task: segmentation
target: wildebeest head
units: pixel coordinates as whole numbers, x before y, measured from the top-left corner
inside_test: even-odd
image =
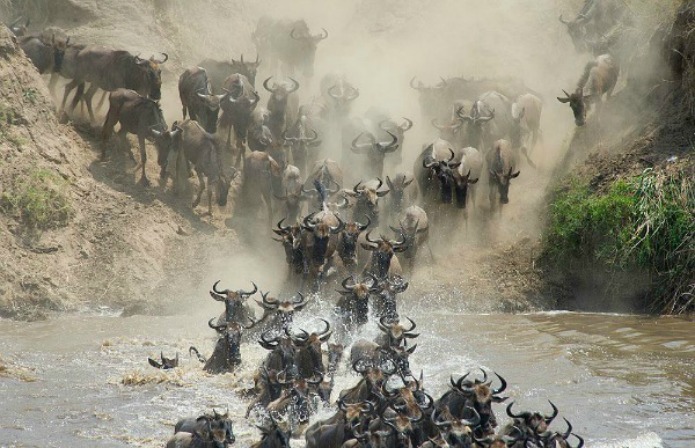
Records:
[[[549,430],[539,433],[538,428],[534,428],[531,435],[534,442],[535,443],[540,446],[556,448],[580,448],[583,446],[584,442],[582,438],[572,432],[572,426],[566,418],[563,418],[567,426],[567,428],[564,433]],[[577,447],[573,447],[569,442],[570,436],[574,436],[578,441]],[[523,433],[519,428],[514,427],[519,431]],[[529,434],[523,434],[527,436]]]
[[[148,107],[152,108],[152,124],[150,126],[150,133],[157,150],[157,161],[160,168],[160,178],[166,175],[167,160],[170,152],[174,146],[180,143],[180,138],[182,131],[177,122],[172,123],[171,130],[167,129],[167,125],[165,121],[160,107],[158,103],[150,99],[146,99]]]
[[[321,264],[324,262],[328,248],[330,236],[339,234],[344,228],[345,224],[339,217],[335,216],[339,224],[332,226],[328,221],[328,214],[324,214],[322,218],[314,221],[315,212],[303,218],[302,227],[303,229],[313,234],[313,252],[311,256],[314,262]]]
[[[524,435],[520,429],[515,426],[512,426],[513,435],[499,435],[495,436],[489,435],[483,438],[474,437],[477,444],[482,448],[505,448],[514,447],[518,442],[525,443],[523,439]]]
[[[334,102],[334,108],[340,117],[341,116],[347,114],[349,110],[351,103],[359,97],[359,90],[343,79],[339,79],[335,84],[328,88],[327,92]]]
[[[419,228],[419,221],[416,221],[414,226],[410,227],[406,227],[402,221],[400,224],[400,228],[389,226],[390,229],[398,236],[403,239],[406,250],[404,253],[404,257],[408,259],[415,257],[417,254],[418,245],[416,239],[419,234],[427,231],[427,228]]]
[[[300,63],[300,67],[304,76],[309,77],[313,76],[314,72],[314,65],[315,55],[318,43],[328,37],[328,32],[322,28],[322,33],[315,35],[311,35],[305,23],[302,21],[297,23],[295,27],[293,27],[290,33],[290,37],[294,40],[298,48],[297,54],[301,55],[300,59],[296,62]]]
[[[463,126],[464,122],[460,117],[455,117],[457,118],[446,124],[439,123],[437,119],[432,119],[431,123],[434,127],[440,131],[440,138],[444,140],[450,141],[454,141],[458,138],[457,136]]]
[[[511,179],[518,177],[520,173],[519,171],[513,173],[513,167],[510,167],[507,173],[490,170],[490,174],[491,178],[497,186],[500,194],[500,203],[505,204],[509,202],[508,196],[510,183]]]
[[[217,290],[217,286],[221,280],[217,280],[213,285],[212,291],[209,291],[210,296],[215,300],[225,302],[225,314],[227,322],[240,321],[239,316],[245,300],[257,292],[258,288],[256,284],[252,282],[253,290],[249,291],[239,290],[234,291],[229,289]]]
[[[392,320],[389,322],[388,316],[382,316],[379,320],[378,325],[380,329],[387,337],[386,342],[387,342],[386,346],[389,347],[401,346],[405,341],[405,339],[411,339],[416,338],[420,335],[412,332],[416,327],[416,325],[410,318],[406,317],[410,324],[410,327],[406,329],[406,327],[401,324],[400,320]]]
[[[320,319],[325,325],[325,329],[321,331],[309,333],[301,328],[299,334],[292,334],[286,326],[285,331],[292,341],[296,348],[301,350],[306,349],[310,356],[311,366],[306,365],[300,366],[300,370],[304,369],[304,373],[314,371],[324,372],[325,370],[323,362],[321,345],[329,339],[332,333],[329,322],[324,319]]]
[[[376,164],[375,170],[381,175],[383,168],[383,164],[386,154],[394,152],[399,148],[398,137],[390,131],[385,131],[391,137],[391,141],[383,142],[379,142],[373,134],[369,132],[362,132],[352,141],[351,148],[352,152],[359,154],[366,154],[370,162]],[[369,141],[365,143],[357,143],[363,135],[366,136]]]
[[[404,139],[404,133],[411,129],[413,125],[413,121],[403,116],[404,123],[398,124],[392,120],[388,119],[380,121],[378,125],[381,130],[388,133],[391,133],[397,136],[397,141],[401,146]]]
[[[372,388],[380,389],[385,381],[388,380],[388,377],[396,373],[398,367],[390,360],[383,360],[383,362],[374,362],[374,360],[365,358],[361,358],[354,361],[352,365],[353,370],[364,378],[371,390]]]
[[[492,403],[501,403],[509,397],[503,397],[497,396],[506,389],[507,383],[499,374],[495,373],[501,384],[497,389],[491,387],[492,381],[488,382],[488,373],[481,369],[483,374],[483,379],[472,381],[466,379],[470,372],[463,376],[455,382],[450,378],[452,386],[466,397],[466,402],[472,405],[480,416],[480,425],[484,432],[491,432],[491,428],[497,427],[497,422],[492,409]]]
[[[473,445],[474,428],[480,424],[481,418],[477,411],[472,407],[465,407],[463,413],[471,416],[468,418],[456,418],[450,411],[448,406],[441,410],[435,410],[432,414],[431,418],[433,423],[438,427],[447,431],[445,438],[450,445],[465,448],[469,448]]]
[[[285,251],[286,261],[290,266],[294,266],[302,262],[303,258],[302,246],[301,229],[299,224],[294,224],[291,226],[283,226],[284,218],[277,223],[277,229],[273,229],[271,230],[281,238],[273,238],[277,241],[282,243]]]
[[[572,110],[575,120],[575,124],[578,126],[584,126],[586,122],[586,118],[588,107],[588,101],[591,97],[591,95],[584,95],[583,90],[579,87],[574,93],[570,94],[563,90],[565,97],[556,97],[562,103],[568,103]]]
[[[379,198],[383,197],[391,191],[389,190],[385,190],[379,191],[383,184],[383,181],[377,177],[378,185],[375,186],[367,184],[366,186],[362,186],[362,181],[359,182],[354,186],[352,191],[346,190],[344,193],[357,199],[354,213],[358,215],[365,215],[376,225],[378,225],[379,219],[379,213],[378,202]]]
[[[292,127],[289,132],[287,130],[283,132],[282,137],[284,141],[290,145],[294,162],[301,172],[305,174],[308,155],[308,148],[315,147],[322,143],[318,138],[318,134],[314,129],[309,129],[306,122],[307,118],[304,116],[300,116]]]
[[[540,434],[545,433],[552,422],[559,413],[558,409],[550,400],[549,403],[553,411],[551,415],[544,415],[538,412],[531,412],[527,411],[516,414],[511,410],[514,402],[510,402],[506,408],[506,412],[508,416],[514,419],[516,426],[522,429],[525,433]]]
[[[289,300],[280,300],[276,298],[269,298],[269,292],[265,293],[261,292],[262,298],[262,302],[255,301],[268,312],[275,312],[283,328],[287,327],[292,322],[294,312],[300,310],[308,304],[308,299],[303,296],[300,292],[297,293],[297,297]]]
[[[255,86],[255,80],[258,68],[262,62],[257,54],[255,62],[245,61],[242,53],[239,60],[232,59],[232,73],[239,73],[247,77],[252,86]]]
[[[479,179],[471,179],[471,173],[470,168],[465,174],[461,173],[461,169],[466,167],[459,167],[454,173],[454,188],[457,208],[465,208],[467,200],[468,194],[468,185],[477,183]]]
[[[452,191],[454,188],[455,183],[454,178],[454,170],[460,166],[462,162],[453,162],[455,155],[453,151],[449,147],[450,157],[447,161],[441,160],[428,160],[427,158],[423,159],[423,167],[430,170],[431,175],[434,175],[437,179],[440,187],[441,199],[442,203],[448,204],[452,202]]]
[[[394,446],[412,446],[410,443],[410,436],[414,433],[417,426],[419,424],[424,420],[425,414],[421,411],[417,417],[410,416],[407,412],[402,412],[392,406],[388,407],[396,412],[396,416],[394,417],[382,415],[382,419],[383,423],[391,428],[394,432],[398,443]]]
[[[269,414],[270,424],[256,427],[262,432],[262,438],[259,446],[263,448],[290,448],[290,441],[291,431],[282,428],[271,414]]]
[[[357,261],[356,257],[357,243],[360,234],[369,227],[372,221],[365,215],[365,224],[362,224],[356,221],[346,223],[344,228],[340,235],[340,241],[338,249],[339,254],[344,263],[351,265],[355,265]]]
[[[400,173],[395,176],[392,181],[389,176],[386,176],[386,182],[390,192],[390,204],[394,213],[399,213],[402,211],[406,188],[413,182],[414,178],[408,179],[407,178],[406,174]]]
[[[417,347],[417,343],[409,347],[391,345],[387,348],[380,348],[382,359],[389,360],[395,364],[398,373],[403,377],[412,375],[409,364],[409,356],[413,354]]]
[[[223,430],[225,441],[229,444],[235,443],[235,436],[233,432],[233,423],[229,416],[228,410],[224,413],[218,413],[216,409],[213,408],[213,414],[211,418],[207,416],[202,416],[207,418],[213,431],[222,432]]]
[[[483,141],[482,140],[484,130],[483,126],[495,118],[495,110],[488,107],[481,101],[476,101],[467,115],[465,113],[464,109],[462,108],[456,110],[456,116],[469,125],[468,126],[467,133],[469,145],[479,148],[482,148]]]
[[[203,430],[195,430],[191,433],[190,440],[190,444],[185,446],[193,448],[225,448],[229,445],[226,440],[226,436],[224,431],[213,425],[211,420],[206,416],[200,416],[197,420],[203,423]]]
[[[212,324],[215,318],[211,318],[208,323],[209,327],[213,329],[218,333],[220,340],[224,340],[225,347],[226,361],[226,366],[235,366],[241,364],[241,355],[240,350],[242,326],[235,322],[229,322],[219,325]],[[256,323],[252,321],[254,325]]]
[[[148,361],[150,365],[156,368],[164,370],[170,369],[178,367],[179,363],[179,355],[177,352],[175,358],[166,358],[163,354],[161,351],[160,355],[161,363],[153,359],[148,357]]]
[[[372,274],[378,279],[384,279],[387,277],[392,257],[397,252],[402,252],[406,250],[405,240],[393,241],[381,236],[380,240],[371,240],[370,235],[371,231],[367,233],[366,238],[367,244],[362,243],[362,246],[365,250],[372,251]]]
[[[275,107],[280,107],[284,110],[286,106],[288,97],[290,94],[298,90],[300,85],[297,81],[290,77],[288,78],[290,82],[282,82],[278,83],[274,82],[270,86],[270,81],[273,77],[269,77],[263,81],[263,86],[271,95],[268,105],[268,108],[271,113],[276,112]]]
[[[133,61],[139,71],[140,76],[148,87],[148,96],[155,100],[161,99],[161,86],[162,82],[161,77],[161,69],[160,65],[164,63],[168,60],[168,56],[166,53],[162,53],[163,57],[162,59],[157,59],[153,56],[148,59],[143,59],[135,55]]]

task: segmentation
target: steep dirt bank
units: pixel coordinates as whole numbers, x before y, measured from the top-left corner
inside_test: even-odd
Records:
[[[160,288],[165,275],[170,244],[185,245],[186,238],[178,233],[191,233],[196,220],[173,211],[164,201],[171,201],[169,197],[156,190],[145,191],[134,186],[132,167],[124,172],[117,159],[107,164],[96,163],[98,147],[74,131],[72,127],[58,124],[45,82],[22,53],[6,29],[0,29],[0,108],[3,119],[0,125],[0,317],[38,318],[46,311],[72,311],[99,306],[132,308],[143,302],[155,307],[165,291]]]
[[[694,1],[685,1],[682,5],[674,22],[664,23],[653,35],[641,53],[640,70],[631,72],[626,87],[607,104],[600,118],[576,130],[565,159],[558,167],[558,181],[550,192],[546,212],[549,222],[538,266],[546,271],[545,284],[562,285],[559,306],[574,309],[600,311],[644,311],[674,313],[694,312],[695,272],[695,198],[693,187],[695,172],[693,101],[693,51],[692,38]],[[576,247],[556,248],[557,241],[578,240]],[[597,302],[595,297],[607,297]]]

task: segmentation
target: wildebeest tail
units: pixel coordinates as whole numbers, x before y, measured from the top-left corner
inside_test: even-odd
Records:
[[[578,82],[577,87],[577,89],[583,89],[587,82],[590,75],[591,69],[597,66],[598,64],[595,60],[587,63],[585,67],[584,71]]]
[[[193,346],[192,345],[189,349],[189,354],[195,353],[195,354],[197,358],[201,363],[205,363],[206,362],[206,358],[201,355],[197,349]]]

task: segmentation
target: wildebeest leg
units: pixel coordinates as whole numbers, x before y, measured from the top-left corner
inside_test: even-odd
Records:
[[[192,207],[194,208],[198,206],[200,202],[202,194],[206,187],[205,182],[205,178],[203,174],[202,173],[198,173],[199,186],[198,189],[196,197],[192,203]]]
[[[115,107],[111,107],[108,112],[104,124],[102,128],[102,148],[101,159],[102,161],[106,159],[106,145],[113,131],[113,129],[118,120],[120,109]]]
[[[77,89],[71,104],[70,109],[70,113],[72,113],[82,97],[83,97],[85,88],[85,81],[78,81],[74,80],[73,82],[76,82]],[[66,88],[66,93],[64,99],[66,99],[69,92],[68,88],[72,82]]]
[[[211,217],[213,215],[212,208],[212,207],[213,185],[209,183],[208,185],[208,189],[207,193],[208,197],[208,212]],[[217,190],[217,184],[219,180],[214,183],[215,190],[216,188]]]
[[[94,112],[92,106],[92,100],[98,88],[95,84],[91,84],[84,96],[84,101],[85,101],[90,118],[91,121],[95,121],[95,117]]]
[[[496,184],[493,179],[489,184],[489,192],[488,192],[490,207],[491,212],[494,212],[496,207],[496,203],[495,203],[497,191],[496,187],[498,186]]]
[[[57,72],[52,72],[51,75],[48,86],[50,92],[52,96],[55,96],[55,88],[57,83],[60,76]]]
[[[138,134],[138,140],[140,151],[141,174],[142,174],[140,182],[143,186],[149,186],[150,184],[148,179],[147,179],[145,170],[146,166],[147,157],[145,143],[145,139],[144,135]]]
[[[67,99],[71,91],[77,87],[80,83],[80,81],[73,79],[64,87],[64,95],[61,103],[60,110],[62,112],[65,108],[65,104],[66,106]]]
[[[109,93],[109,92],[104,90],[103,92],[102,90],[102,95],[97,105],[96,109],[97,111],[101,110],[106,99]]]

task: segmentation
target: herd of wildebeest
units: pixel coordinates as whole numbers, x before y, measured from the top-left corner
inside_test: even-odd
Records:
[[[451,378],[451,388],[436,400],[426,392],[422,378],[411,373],[409,357],[415,351],[416,323],[398,313],[398,296],[406,290],[420,248],[426,248],[434,261],[428,240],[431,227],[446,234],[444,215],[465,221],[467,208],[484,209],[476,202],[478,182],[484,176],[490,212],[509,202],[509,185],[519,174],[523,156],[530,169],[536,168],[530,156],[541,137],[542,98],[517,79],[483,79],[449,78],[429,87],[413,78],[409,85],[418,92],[421,111],[440,135],[422,146],[411,171],[400,171],[405,133],[415,125],[409,118],[395,119],[379,107],[371,107],[362,117],[351,114],[351,105],[360,95],[359,88],[340,75],[328,74],[320,80],[318,94],[300,105],[298,77],[310,85],[317,45],[329,35],[325,29],[313,35],[304,20],[290,21],[262,17],[252,36],[258,55],[254,60],[205,60],[181,73],[178,84],[184,119],[167,126],[161,108],[161,66],[169,57],[143,59],[126,51],[72,42],[65,31],[54,27],[32,34],[20,18],[9,26],[40,73],[51,73],[51,91],[60,77],[68,79],[59,111],[72,115],[81,103],[94,122],[93,97],[101,90],[110,104],[102,130],[104,159],[109,155],[107,141],[119,122],[122,142],[129,132],[139,138],[141,181],[146,187],[146,139],[155,144],[162,188],[172,176],[174,192],[181,195],[194,171],[199,181],[193,207],[197,207],[206,188],[210,215],[214,194],[218,205],[225,207],[233,179],[241,175],[235,209],[242,207],[246,216],[262,215],[285,252],[288,269],[287,290],[300,291],[293,295],[259,294],[263,316],[258,319],[246,300],[259,292],[255,283],[250,291],[212,288],[211,297],[225,304],[225,312],[207,323],[219,336],[209,359],[193,346],[190,350],[211,374],[231,372],[241,363],[241,343],[256,340],[269,354],[255,374],[254,398],[247,411],[262,419],[262,438],[254,447],[288,447],[292,437],[304,433],[308,447],[375,447],[568,448],[573,437],[580,448],[584,443],[568,423],[563,433],[548,428],[559,412],[551,402],[552,414],[515,410],[511,403],[505,409],[512,422],[499,428],[491,405],[505,401],[506,380],[494,372],[500,386],[494,387],[487,371]],[[620,57],[611,53],[632,21],[622,0],[588,0],[573,20],[559,19],[566,26],[578,52],[592,51],[594,59],[587,64],[574,91],[557,99],[570,105],[577,126],[585,125],[591,107],[598,109],[611,94],[619,75]],[[224,447],[235,442],[229,414],[211,413],[179,421],[167,447]],[[293,317],[316,297],[330,298],[328,285],[341,285],[333,314],[322,320],[322,329],[310,332],[293,325]],[[361,378],[355,386],[333,395],[334,377],[344,363]],[[371,315],[383,332],[374,342],[356,337]],[[260,83],[270,95],[264,108],[256,86],[256,74],[261,63],[274,75]],[[307,425],[319,407],[338,406],[332,417]],[[149,363],[160,369],[177,368],[180,359],[162,357]],[[395,239],[372,236],[373,231],[393,232]],[[348,362],[343,363],[343,349],[350,346]],[[67,99],[74,89],[74,96],[66,110]]]

